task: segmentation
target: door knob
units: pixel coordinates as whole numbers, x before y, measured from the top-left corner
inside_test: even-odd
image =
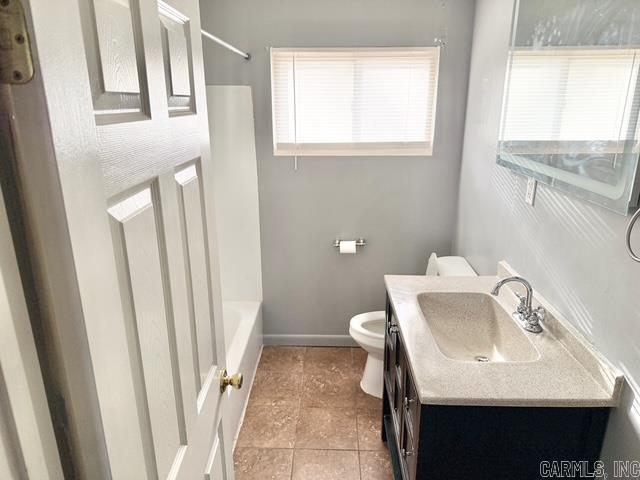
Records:
[[[235,389],[241,389],[243,382],[243,376],[240,372],[233,375],[228,375],[226,368],[222,374],[220,380],[220,389],[221,393],[225,392],[229,385]]]

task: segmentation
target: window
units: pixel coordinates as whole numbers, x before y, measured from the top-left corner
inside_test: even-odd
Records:
[[[272,104],[274,155],[432,155],[437,89],[439,54],[439,47],[421,48],[301,49],[297,50],[275,48],[271,50]]]
[[[590,49],[578,50],[545,49],[533,51],[512,51],[509,82],[505,97],[501,138],[505,150],[511,153],[590,153],[595,150],[601,153],[622,153],[626,147],[624,143],[637,137],[638,98],[634,99],[638,74],[639,60],[636,50]]]

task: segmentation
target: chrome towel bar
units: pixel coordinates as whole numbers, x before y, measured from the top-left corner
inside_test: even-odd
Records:
[[[640,257],[634,251],[631,244],[631,237],[634,226],[636,222],[640,217],[640,207],[632,217],[629,222],[626,233],[626,247],[629,254],[634,261],[640,262]]]

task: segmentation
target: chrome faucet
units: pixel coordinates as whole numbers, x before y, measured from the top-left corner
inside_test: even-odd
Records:
[[[494,287],[491,292],[492,295],[497,296],[502,286],[507,283],[514,282],[522,284],[526,291],[526,295],[523,297],[516,292],[516,295],[519,299],[519,304],[516,311],[512,314],[513,318],[520,322],[525,330],[534,333],[539,333],[543,330],[539,322],[545,318],[545,310],[540,306],[533,310],[532,306],[533,290],[530,283],[522,277],[512,276],[500,280]]]

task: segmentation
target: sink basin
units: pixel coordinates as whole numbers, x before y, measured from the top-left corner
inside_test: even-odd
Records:
[[[491,295],[482,293],[463,293],[430,292],[418,294],[418,302],[438,347],[445,356],[453,360],[474,362],[529,362],[539,359],[539,353],[521,328],[506,310]]]

